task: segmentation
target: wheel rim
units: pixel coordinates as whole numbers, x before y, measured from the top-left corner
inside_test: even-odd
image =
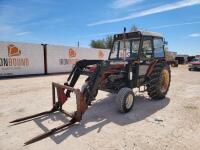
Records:
[[[167,91],[169,84],[169,74],[168,70],[164,69],[161,73],[161,78],[160,82],[161,88],[161,92],[163,92],[163,93]]]
[[[133,101],[133,96],[134,95],[130,94],[127,96],[126,103],[126,108],[129,109],[131,108]]]

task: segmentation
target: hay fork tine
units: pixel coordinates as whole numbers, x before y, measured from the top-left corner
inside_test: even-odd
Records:
[[[53,82],[52,85],[52,94],[53,108],[49,111],[45,111],[40,113],[25,117],[14,120],[9,123],[16,123],[20,122],[34,118],[52,113],[56,111],[62,112],[63,113],[69,117],[72,118],[69,122],[63,125],[57,126],[59,127],[54,128],[47,132],[37,136],[26,142],[23,144],[27,145],[43,139],[51,135],[60,130],[70,126],[75,123],[81,121],[83,113],[85,112],[88,107],[83,95],[80,91],[79,89],[75,89],[75,88],[63,85],[58,84]],[[64,90],[66,89],[71,92],[74,92],[76,96],[76,100],[77,110],[72,114],[71,114],[67,112],[62,109],[62,105],[66,102],[68,97],[65,95]],[[57,97],[58,101],[56,103],[55,89],[57,89]]]
[[[24,143],[24,145],[28,145],[43,139],[48,137],[57,132],[60,131],[60,130],[70,126],[76,122],[76,121],[73,117],[68,124],[67,122],[66,124],[65,124],[52,129],[49,131],[45,133],[39,135],[35,137]]]
[[[36,114],[25,117],[14,120],[8,123],[16,123],[27,120],[35,118],[41,116],[46,115],[55,111],[51,110],[50,111],[46,111]]]

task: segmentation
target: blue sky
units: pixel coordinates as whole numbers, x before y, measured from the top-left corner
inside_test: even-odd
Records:
[[[78,0],[4,0],[0,0],[0,41],[17,41],[24,42],[43,43],[76,46],[79,40],[81,47],[89,47],[90,41],[93,39],[99,39],[103,38],[107,35],[122,32],[123,27],[127,27],[127,30],[130,30],[131,26],[134,25],[138,26],[141,30],[159,32],[163,34],[168,42],[168,46],[171,51],[176,51],[182,54],[188,54],[192,55],[196,54],[200,54],[200,0]]]

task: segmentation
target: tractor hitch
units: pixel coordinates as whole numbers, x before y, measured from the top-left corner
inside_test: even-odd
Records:
[[[25,117],[21,118],[15,120],[10,122],[11,123],[14,125],[22,123],[29,121],[38,117],[43,117],[41,116],[47,115],[51,113],[58,112],[56,111],[63,113],[67,116],[71,118],[71,120],[67,123],[52,129],[47,132],[37,136],[28,141],[23,144],[27,145],[36,142],[45,138],[70,126],[76,123],[81,121],[83,113],[85,112],[88,107],[87,103],[86,103],[83,95],[80,91],[79,89],[76,89],[72,87],[63,85],[56,83],[53,82],[52,85],[52,97],[53,107],[51,110],[42,112],[40,113]],[[77,111],[76,109],[76,111],[72,113],[66,112],[66,111],[62,109],[62,105],[66,102],[68,97],[66,96],[64,92],[66,89],[68,93],[69,92],[74,92],[76,96]],[[57,102],[56,99],[56,90],[57,92]]]

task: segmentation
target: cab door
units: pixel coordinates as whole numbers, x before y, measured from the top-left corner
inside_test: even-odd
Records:
[[[151,37],[144,37],[143,39],[142,48],[140,52],[140,61],[139,72],[139,76],[142,80],[144,78],[150,64],[151,59],[152,61],[153,53],[153,38]]]

